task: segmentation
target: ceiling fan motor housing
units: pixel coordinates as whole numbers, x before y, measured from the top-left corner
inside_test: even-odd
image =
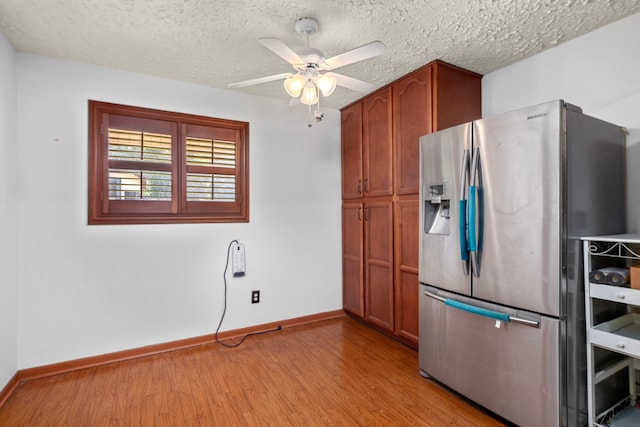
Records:
[[[295,28],[298,33],[304,33],[308,35],[314,35],[318,30],[318,25],[317,21],[311,18],[299,18],[295,24]]]
[[[324,55],[319,49],[311,48],[307,47],[299,50],[298,55],[308,64],[320,65],[325,59]]]

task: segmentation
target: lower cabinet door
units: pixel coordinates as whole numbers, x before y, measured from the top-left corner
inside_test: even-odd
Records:
[[[365,202],[364,213],[365,235],[365,319],[370,322],[390,332],[394,331],[394,302],[393,269],[393,201],[388,201]]]
[[[364,205],[361,203],[344,202],[342,209],[342,222],[343,228],[342,232],[343,268],[343,308],[348,312],[359,317],[364,317],[364,296],[363,251],[364,247],[363,238]]]

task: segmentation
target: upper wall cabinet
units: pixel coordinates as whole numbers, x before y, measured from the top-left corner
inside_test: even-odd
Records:
[[[432,98],[432,68],[429,67],[413,73],[397,82],[393,86],[394,97],[393,112],[395,118],[394,135],[396,143],[396,173],[395,188],[397,194],[419,194],[419,168],[417,164],[419,156],[419,146],[418,141],[421,136],[432,132],[433,127],[432,108],[431,104]]]
[[[341,111],[341,129],[342,151],[341,155],[342,167],[342,193],[344,199],[354,199],[362,197],[363,173],[362,112],[362,103],[357,103]]]
[[[438,61],[436,61],[409,74],[393,84],[393,105],[395,152],[396,156],[395,193],[399,195],[415,194],[419,193],[419,138],[423,135],[480,118],[481,114],[481,76]]]
[[[392,87],[387,87],[366,98],[363,103],[363,140],[364,148],[363,188],[365,197],[391,196],[393,192],[393,153],[391,141],[392,137]]]
[[[393,166],[392,125],[392,87],[387,87],[342,111],[341,125],[342,143],[342,180],[343,199],[353,199],[367,197],[389,196],[393,195]]]
[[[438,61],[434,61],[383,88],[342,110],[342,153],[343,199],[419,194],[419,136],[479,118],[481,114],[481,75]]]

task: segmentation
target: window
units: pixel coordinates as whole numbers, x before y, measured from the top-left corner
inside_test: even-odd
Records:
[[[248,153],[248,123],[98,102],[89,100],[89,224],[187,223],[202,222],[249,222]]]

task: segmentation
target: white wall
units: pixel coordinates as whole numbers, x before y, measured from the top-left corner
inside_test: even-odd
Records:
[[[627,139],[627,228],[629,232],[640,232],[640,192],[636,191],[640,183],[640,97],[640,51],[638,43],[640,39],[640,14],[636,14],[537,55],[487,75],[483,79],[483,115],[488,116],[556,99],[561,99],[581,107],[586,114],[626,127],[630,133]]]
[[[246,246],[247,275],[243,278],[229,277],[228,308],[222,331],[340,309],[342,305],[341,278],[340,143],[339,110],[326,109],[324,121],[308,129],[306,108],[289,109],[288,102],[27,54],[17,54],[18,119],[20,167],[19,350],[18,364],[21,369],[212,333],[216,328],[223,309],[223,273],[228,244],[236,238]],[[250,223],[234,224],[87,226],[87,100],[90,99],[250,122]],[[252,289],[261,290],[261,303],[249,304]]]
[[[18,251],[18,213],[17,204],[19,195],[16,190],[18,169],[16,160],[18,155],[16,118],[17,114],[15,79],[15,51],[4,36],[0,32],[0,391],[17,371],[18,271],[17,255]]]

